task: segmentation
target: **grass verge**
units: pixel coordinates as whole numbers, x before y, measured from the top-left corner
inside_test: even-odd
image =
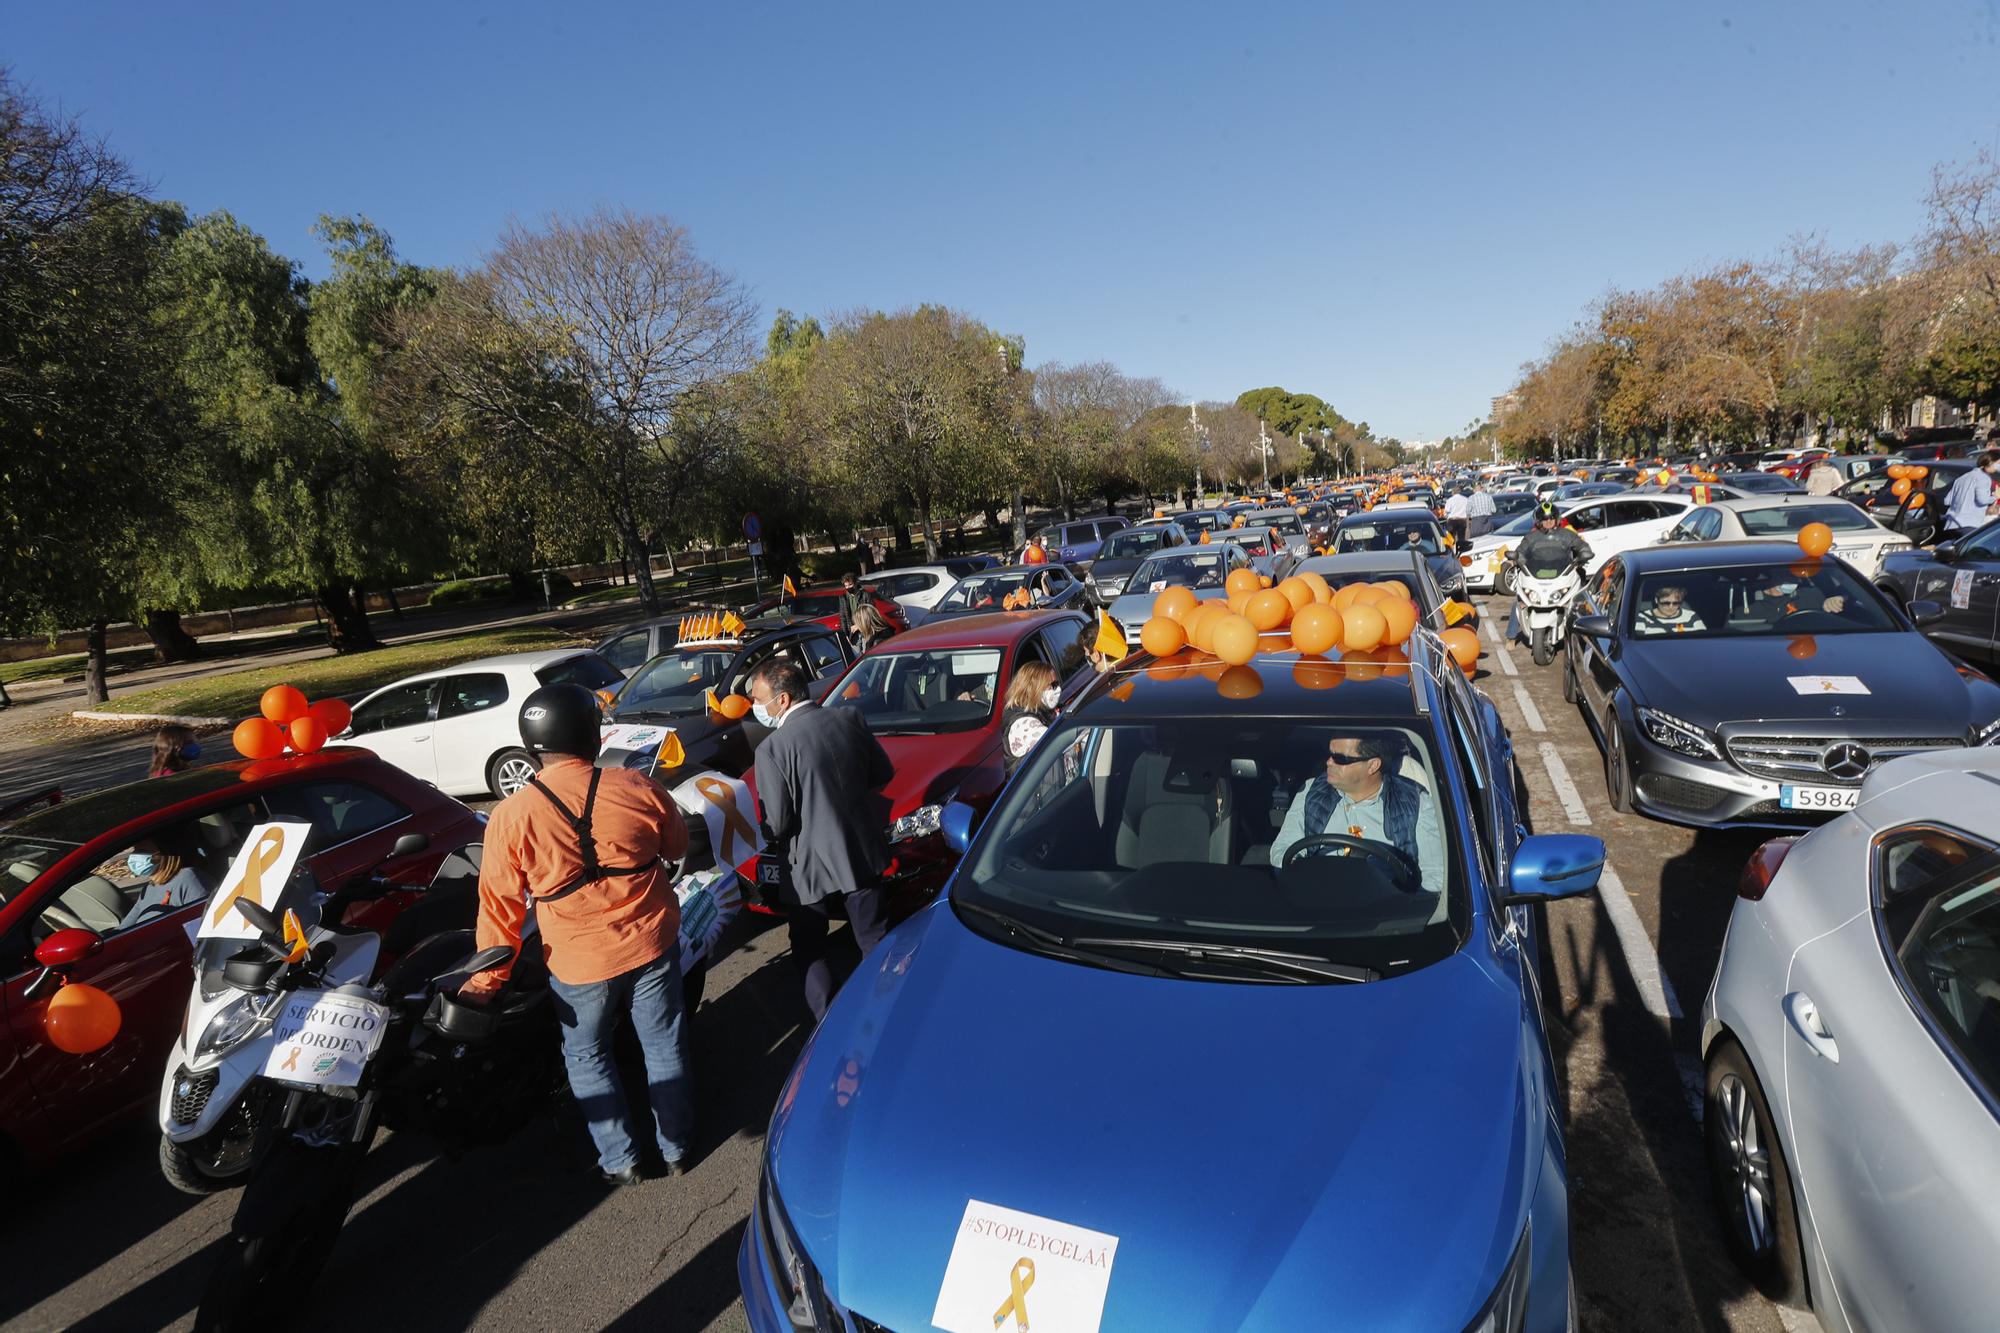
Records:
[[[489,655],[561,647],[583,642],[567,632],[540,626],[519,626],[467,635],[402,644],[363,653],[236,671],[186,680],[118,696],[93,711],[165,715],[240,718],[256,713],[263,692],[275,684],[292,684],[312,699],[336,696],[352,698],[401,677]]]

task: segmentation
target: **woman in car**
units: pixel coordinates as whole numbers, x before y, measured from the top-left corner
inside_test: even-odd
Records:
[[[1005,772],[1011,776],[1018,764],[1038,743],[1055,717],[1058,688],[1056,671],[1046,663],[1037,661],[1023,665],[1017,671],[1007,693],[1001,728]]]
[[[172,831],[141,839],[126,858],[128,872],[143,881],[137,901],[128,909],[119,926],[121,930],[133,927],[153,918],[206,899],[212,889],[196,868],[192,849],[184,832]]]
[[[1705,630],[1705,622],[1686,604],[1687,598],[1686,588],[1676,585],[1665,585],[1655,590],[1650,605],[1638,610],[1634,628],[1641,634],[1683,633]]]

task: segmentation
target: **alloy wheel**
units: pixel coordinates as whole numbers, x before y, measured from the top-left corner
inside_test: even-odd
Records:
[[[524,757],[509,757],[496,768],[498,793],[502,798],[510,797],[526,786],[537,770],[532,762]]]
[[[1748,1247],[1760,1257],[1770,1252],[1773,1237],[1771,1164],[1747,1086],[1732,1072],[1718,1080],[1715,1100],[1721,1115],[1720,1125],[1727,1153],[1726,1162],[1738,1192],[1738,1216]]]

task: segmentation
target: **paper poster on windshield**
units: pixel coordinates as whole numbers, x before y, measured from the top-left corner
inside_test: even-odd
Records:
[[[1950,592],[1950,606],[1955,609],[1969,609],[1975,571],[1968,569],[1955,572]]]
[[[1098,1333],[1119,1238],[1067,1223],[969,1199],[956,1236],[932,1316],[932,1324],[951,1333]]]
[[[285,1081],[326,1086],[356,1086],[364,1069],[380,1045],[388,1027],[389,1010],[365,998],[332,992],[300,991],[286,1002],[273,1028],[273,1047],[263,1070],[266,1076]]]
[[[672,788],[671,793],[683,812],[701,815],[707,828],[715,864],[745,870],[763,850],[764,843],[756,799],[745,782],[713,772],[703,772]]]
[[[1856,695],[1868,695],[1872,692],[1860,678],[1853,676],[1829,675],[1810,675],[1806,676],[1791,676],[1787,678],[1797,694],[1804,695],[1833,694]]]
[[[234,908],[239,901],[249,901],[274,912],[303,852],[311,827],[306,823],[269,822],[252,828],[203,916],[198,938],[257,939],[260,933]]]

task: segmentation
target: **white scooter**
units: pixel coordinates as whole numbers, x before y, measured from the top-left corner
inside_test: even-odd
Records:
[[[260,1077],[273,1040],[273,1021],[283,997],[237,984],[230,974],[230,958],[245,947],[242,939],[203,937],[195,942],[193,987],[183,1025],[165,1069],[158,1105],[160,1166],[168,1182],[186,1193],[207,1194],[240,1184],[254,1158],[272,1084]],[[430,923],[415,918],[435,916],[427,907],[460,906],[442,917],[474,919],[481,847],[476,843],[445,857],[420,901],[405,912],[421,935],[456,922],[444,918]],[[325,950],[325,973],[331,985],[372,983],[380,961],[384,937],[376,932],[309,925],[308,943],[316,958]],[[364,877],[330,894],[302,866],[285,888],[280,904],[297,907],[304,922],[338,922],[349,905],[403,887],[376,875]],[[429,844],[424,834],[410,834],[398,841],[389,860],[421,853]]]
[[[1566,569],[1517,567],[1510,582],[1516,603],[1510,637],[1525,637],[1530,645],[1535,665],[1545,666],[1550,663],[1566,632],[1572,602],[1583,586],[1580,566],[1570,565]]]

